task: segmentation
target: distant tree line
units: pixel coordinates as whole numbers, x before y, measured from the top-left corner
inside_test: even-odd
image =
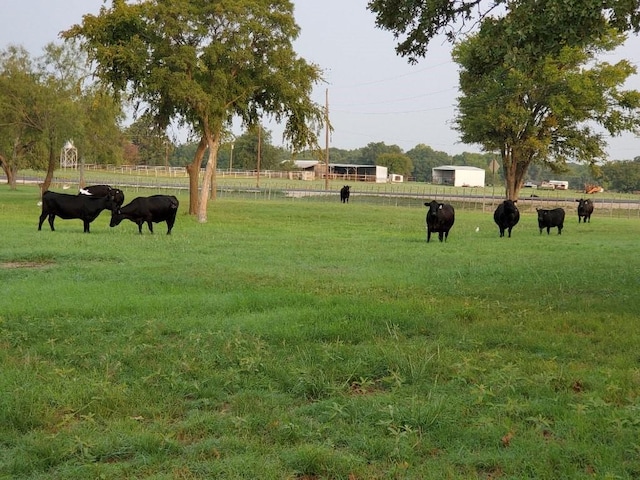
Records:
[[[49,179],[58,164],[61,148],[68,139],[73,141],[85,163],[184,166],[192,163],[199,142],[177,143],[148,116],[142,114],[126,127],[120,125],[124,117],[122,107],[97,85],[86,82],[88,72],[79,66],[84,64],[83,55],[70,44],[62,46],[49,45],[42,56],[35,58],[19,47],[10,47],[0,54],[0,143],[0,163],[9,183],[13,180],[18,169],[29,168],[46,171]],[[406,151],[396,145],[388,145],[383,142],[372,142],[360,148],[352,149],[329,148],[330,163],[373,164],[388,166],[389,172],[404,175],[408,181],[432,182],[432,168],[443,165],[466,165],[485,169],[487,184],[504,185],[504,175],[497,154],[468,152],[452,155],[421,143]],[[255,124],[237,137],[227,136],[218,151],[217,169],[253,170],[257,168],[258,146],[260,142],[260,169],[265,170],[289,170],[294,168],[293,161],[299,159],[325,161],[324,150],[307,150],[295,153],[288,149],[272,145],[271,132]],[[525,181],[541,182],[552,179],[568,180],[572,189],[580,189],[586,184],[598,184],[609,190],[624,192],[640,192],[640,157],[626,161],[609,161],[598,166],[568,162],[560,172],[540,163],[534,163],[529,167]]]
[[[484,169],[487,185],[504,185],[504,178],[502,170],[496,161],[498,154],[464,152],[460,154],[451,155],[443,151],[438,151],[427,145],[420,144],[405,152],[398,145],[388,145],[383,142],[374,142],[360,148],[351,149],[329,148],[329,162],[336,163],[367,165],[375,164],[389,167],[389,172],[404,175],[407,180],[428,183],[432,181],[432,169],[444,165],[471,166]],[[525,181],[537,183],[554,179],[568,181],[571,189],[581,189],[587,184],[597,184],[609,190],[624,192],[640,191],[640,156],[633,160],[623,161],[610,161],[598,167],[586,164],[569,162],[560,170],[538,164],[530,165]],[[231,142],[223,144],[218,155],[218,167],[222,170],[255,170],[257,166],[257,133],[248,131]],[[281,147],[274,146],[269,143],[271,135],[263,130],[262,137],[267,143],[262,144],[261,169],[266,170],[289,170],[293,168],[293,159],[324,161],[325,151],[306,151],[295,154]],[[197,145],[193,143],[186,143],[175,147],[171,157],[171,166],[182,166],[191,158]]]

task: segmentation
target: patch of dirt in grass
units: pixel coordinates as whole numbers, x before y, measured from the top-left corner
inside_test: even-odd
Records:
[[[0,262],[0,268],[11,269],[19,269],[24,268],[31,269],[46,268],[52,264],[49,262],[23,261],[11,261],[9,262]]]

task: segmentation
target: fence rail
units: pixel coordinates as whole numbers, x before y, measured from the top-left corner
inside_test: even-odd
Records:
[[[502,188],[480,187],[460,188],[422,183],[380,184],[368,182],[353,182],[351,186],[351,201],[396,206],[422,207],[426,200],[450,201],[457,209],[491,212],[504,198]],[[309,182],[280,176],[267,176],[268,172],[261,172],[259,181],[255,171],[217,171],[216,195],[220,198],[244,198],[260,200],[285,199],[296,201],[338,202],[343,179],[331,183],[329,190],[325,189],[324,181]],[[188,192],[188,176],[183,167],[130,167],[99,167],[88,165],[85,178],[90,183],[105,183],[145,195],[152,193],[169,193],[184,195]],[[540,192],[523,188],[518,204],[522,213],[534,213],[536,208],[547,208],[564,207],[568,212],[575,212],[577,207],[576,198],[586,197],[585,193],[562,190]],[[611,193],[600,193],[590,196],[598,213],[616,217],[640,218],[640,195],[618,195]],[[51,186],[53,190],[78,190],[77,171],[68,169],[57,170]],[[17,184],[33,184],[42,182],[42,175],[18,175]],[[283,175],[290,172],[276,172]]]

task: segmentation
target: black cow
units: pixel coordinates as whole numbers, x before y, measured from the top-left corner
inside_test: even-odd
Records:
[[[108,185],[92,185],[79,190],[79,195],[86,195],[90,196],[101,197],[112,196],[114,201],[114,208],[119,208],[123,204],[125,199],[124,194],[120,189],[112,187]]]
[[[340,198],[342,203],[348,203],[350,195],[350,186],[346,185],[341,188],[340,193]]]
[[[439,242],[447,240],[449,231],[453,226],[455,219],[455,215],[454,208],[449,204],[439,203],[435,201],[423,203],[429,209],[426,216],[427,243],[428,241],[429,243],[432,232],[439,232]]]
[[[508,230],[508,237],[511,237],[512,228],[519,222],[520,216],[519,211],[516,205],[516,202],[508,199],[499,204],[494,213],[494,222],[498,225],[500,232],[500,237],[504,237],[505,230]]]
[[[90,223],[95,220],[102,211],[106,209],[113,209],[114,203],[113,196],[109,195],[105,197],[97,197],[82,195],[74,195],[45,191],[42,196],[42,212],[39,219],[38,231],[40,231],[44,221],[48,216],[48,221],[50,225],[51,231],[55,231],[54,224],[55,217],[57,216],[63,219],[80,219],[84,221],[84,233],[90,233]]]
[[[142,234],[142,226],[145,221],[147,223],[149,231],[153,234],[153,228],[152,223],[158,223],[166,220],[168,229],[167,234],[170,234],[174,224],[179,204],[178,200],[175,196],[159,195],[155,195],[148,197],[138,197],[125,206],[113,211],[110,224],[111,227],[117,226],[123,219],[127,219],[137,224],[139,229],[139,233]]]
[[[551,227],[558,227],[558,235],[562,232],[565,215],[565,211],[561,208],[550,209],[540,209],[536,208],[538,215],[538,223],[540,231],[540,235],[545,227],[549,235]]]
[[[575,199],[579,204],[577,210],[579,221],[579,223],[583,220],[585,224],[588,220],[590,224],[590,217],[594,210],[593,202],[589,199]]]

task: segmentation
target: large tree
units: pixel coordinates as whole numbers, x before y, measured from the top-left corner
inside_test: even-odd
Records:
[[[516,47],[508,29],[517,23],[509,16],[500,19],[486,20],[478,33],[461,42],[454,50],[454,57],[461,67],[459,109],[457,124],[463,142],[480,144],[486,151],[498,152],[501,157],[507,198],[516,200],[529,166],[534,163],[542,163],[557,171],[561,171],[568,160],[595,163],[606,158],[604,131],[613,136],[625,130],[635,131],[640,125],[640,93],[632,90],[626,91],[620,88],[636,69],[626,59],[613,65],[597,61],[597,53],[614,49],[624,38],[617,34],[595,41],[588,47],[563,47],[556,54],[532,55]]]
[[[621,43],[624,32],[637,31],[640,18],[640,2],[623,2],[616,0],[583,0],[579,2],[562,0],[469,1],[417,0],[371,0],[367,6],[376,14],[376,23],[381,28],[391,30],[398,40],[397,52],[413,63],[426,54],[428,44],[436,35],[444,33],[452,40],[459,40],[462,31],[468,35],[472,23],[476,32],[458,43],[453,55],[461,66],[460,85],[463,95],[459,100],[458,128],[465,143],[480,143],[486,150],[501,153],[508,197],[517,198],[519,188],[529,166],[535,162],[547,163],[551,167],[560,167],[569,159],[591,162],[604,158],[605,139],[592,128],[597,123],[613,136],[625,130],[635,131],[639,124],[637,92],[620,90],[620,86],[636,70],[629,62],[623,61],[613,65],[597,62],[597,53],[611,50]]]
[[[63,34],[66,38],[82,39],[91,59],[95,64],[97,76],[112,86],[116,93],[126,92],[139,101],[163,128],[176,119],[189,127],[200,141],[192,162],[188,166],[190,178],[190,213],[197,213],[198,221],[206,222],[208,191],[215,191],[215,171],[218,150],[233,119],[238,117],[245,126],[258,124],[264,115],[285,122],[284,138],[296,150],[317,142],[317,132],[323,121],[323,109],[309,99],[313,86],[320,81],[320,69],[296,55],[292,43],[300,33],[293,16],[293,3],[288,0],[145,0],[129,4],[123,0],[113,0],[111,8],[102,7],[98,16],[86,15],[81,25],[76,25]],[[208,154],[203,181],[198,195],[200,165],[207,150]]]
[[[120,136],[117,120],[122,112],[121,108],[96,85],[88,85],[86,72],[81,68],[84,64],[79,50],[72,45],[62,45],[48,44],[40,57],[34,59],[23,47],[11,46],[0,53],[0,162],[10,185],[15,189],[15,174],[21,167],[47,171],[41,188],[48,189],[63,146],[71,138],[81,154],[112,162],[117,158]]]
[[[25,49],[15,46],[10,46],[7,50],[0,52],[0,163],[7,177],[10,188],[15,189],[16,176],[18,169],[27,166],[27,157],[35,145],[35,139],[32,131],[26,125],[26,119],[30,113],[31,109],[30,99],[35,95],[38,83],[33,73],[34,69],[33,61]]]

